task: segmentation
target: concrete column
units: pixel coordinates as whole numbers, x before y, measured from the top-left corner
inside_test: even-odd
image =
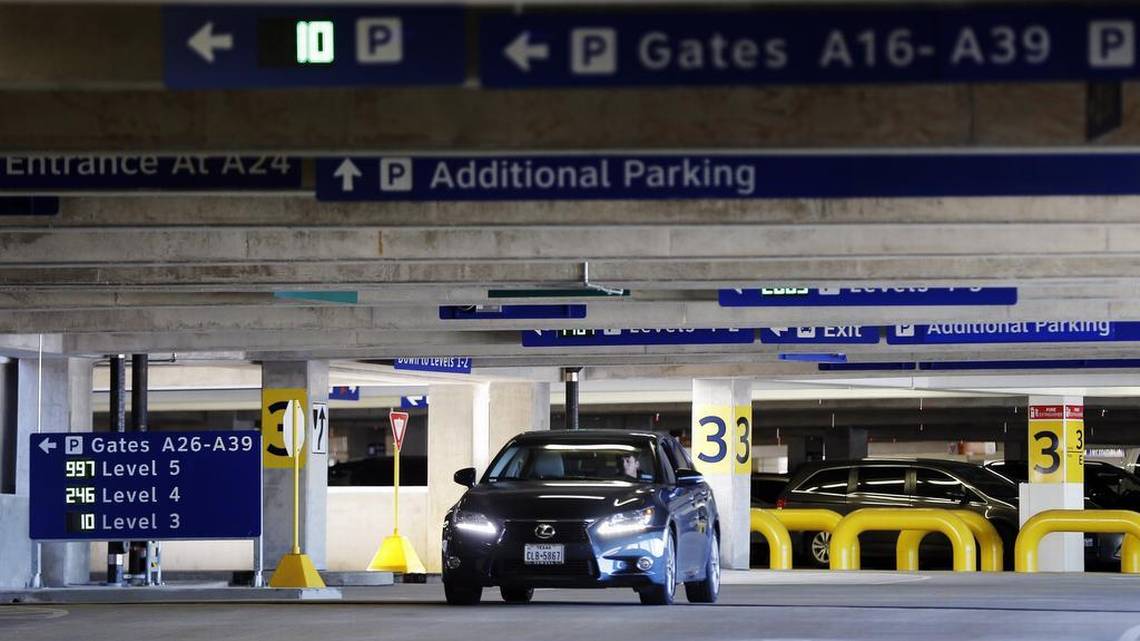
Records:
[[[1080,510],[1084,508],[1083,474],[1084,452],[1083,397],[1067,396],[1030,396],[1029,401],[1028,424],[1028,449],[1029,483],[1019,485],[1019,518],[1022,525],[1033,515],[1045,510],[1056,509]],[[1039,548],[1039,570],[1080,572],[1084,570],[1083,533],[1056,533],[1043,538]]]
[[[826,460],[850,460],[868,457],[868,431],[864,428],[840,428],[829,431],[824,438],[824,449]]]
[[[90,579],[90,544],[85,542],[53,542],[43,544],[42,555],[43,564],[42,569],[44,586],[62,586],[88,583]],[[60,431],[76,432],[91,432],[93,428],[93,417],[91,403],[93,384],[93,361],[89,359],[73,358],[66,360],[66,384],[62,386],[67,396],[68,422]],[[45,368],[45,388],[47,388],[47,368]]]
[[[300,492],[300,540],[302,551],[308,555],[318,569],[326,569],[327,475],[327,454],[313,454],[311,425],[306,422],[305,455],[301,471]],[[263,467],[263,527],[265,568],[272,570],[283,555],[290,551],[292,542],[292,516],[293,508],[292,467]],[[311,417],[310,407],[313,402],[328,401],[328,361],[284,361],[262,363],[262,384],[263,394],[268,390],[297,388],[306,390],[305,416]],[[262,425],[263,451],[276,433],[275,425]],[[280,420],[281,412],[273,414],[273,420]],[[272,455],[264,454],[263,461]]]
[[[752,427],[751,381],[747,379],[694,379],[692,401],[692,456],[697,470],[703,474],[712,489],[720,515],[721,553],[722,566],[731,569],[747,569],[749,565],[749,523]]]
[[[815,461],[822,460],[824,452],[823,439],[814,435],[794,435],[786,438],[788,465],[787,469],[789,474],[794,474],[799,467],[806,463]]]
[[[438,529],[446,513],[458,500],[465,490],[452,479],[455,470],[474,466],[481,475],[493,455],[513,436],[520,432],[550,428],[549,383],[473,383],[469,384],[442,384],[429,386],[428,435],[428,538],[426,550],[421,550],[421,559],[429,572],[439,572],[441,559],[440,536]]]

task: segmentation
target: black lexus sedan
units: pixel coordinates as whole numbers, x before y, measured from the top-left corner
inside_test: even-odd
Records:
[[[533,431],[514,436],[495,457],[478,483],[474,467],[456,471],[455,481],[469,488],[445,517],[442,538],[443,583],[449,604],[474,604],[480,601],[484,587],[498,586],[505,602],[529,602],[536,587],[592,588],[633,587],[643,604],[672,604],[678,583],[683,581],[689,602],[712,603],[717,599],[720,580],[718,514],[710,488],[694,469],[688,454],[675,438],[663,434],[619,430]]]

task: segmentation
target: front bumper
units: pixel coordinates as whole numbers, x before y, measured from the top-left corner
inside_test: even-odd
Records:
[[[602,538],[592,532],[587,522],[541,521],[555,525],[556,536],[542,541],[532,534],[539,521],[512,521],[506,523],[496,536],[484,537],[445,526],[443,536],[443,581],[492,586],[561,587],[578,588],[637,587],[665,583],[665,527],[653,528],[634,533]],[[525,564],[523,556],[524,545],[529,544],[560,544],[564,546],[564,563],[556,565]],[[652,565],[647,571],[637,568],[637,561],[643,558],[652,559]]]

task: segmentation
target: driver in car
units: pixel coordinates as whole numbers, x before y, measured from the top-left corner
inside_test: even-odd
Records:
[[[633,453],[623,454],[621,458],[621,463],[623,474],[628,477],[636,479],[640,479],[640,464],[637,455]]]

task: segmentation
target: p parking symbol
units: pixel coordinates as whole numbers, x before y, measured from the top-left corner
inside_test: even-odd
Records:
[[[1128,20],[1105,20],[1089,22],[1089,67],[1094,68],[1131,68],[1135,63],[1135,31],[1133,22]]]
[[[376,18],[361,18],[356,21],[356,59],[359,64],[390,64],[399,63],[403,61],[402,32],[402,22],[400,18],[392,17],[380,17]]]
[[[615,30],[610,28],[579,28],[571,30],[571,72],[576,75],[609,75],[617,72],[617,43]]]
[[[413,187],[412,168],[412,162],[410,158],[386,158],[380,160],[380,190],[388,192],[397,191],[411,191]]]
[[[74,436],[65,437],[65,445],[64,450],[66,455],[83,455],[83,441],[82,437]]]

